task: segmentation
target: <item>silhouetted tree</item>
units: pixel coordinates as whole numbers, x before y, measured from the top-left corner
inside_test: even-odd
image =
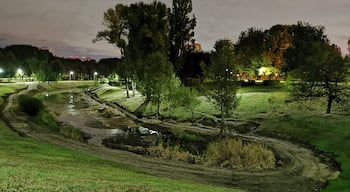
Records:
[[[334,102],[342,102],[344,98],[349,96],[346,80],[349,74],[350,65],[346,61],[346,59],[342,57],[340,49],[334,45],[330,45],[327,38],[323,33],[323,27],[313,27],[307,24],[306,26],[296,26],[298,27],[305,27],[304,30],[301,28],[299,32],[303,35],[305,42],[299,42],[301,39],[295,39],[296,43],[293,48],[289,49],[286,54],[287,62],[288,66],[293,66],[295,77],[301,81],[295,85],[291,93],[298,99],[310,99],[324,97],[327,99],[327,106],[326,113],[331,113],[332,105]]]
[[[129,29],[128,12],[128,6],[123,5],[121,4],[117,4],[114,9],[111,8],[104,12],[103,25],[108,29],[102,30],[104,31],[99,31],[96,37],[93,41],[94,42],[101,40],[105,40],[109,43],[115,46],[120,50],[121,56],[121,62],[118,63],[118,71],[119,75],[123,78],[126,84],[126,94],[128,99],[130,97],[129,92],[129,80],[133,76],[131,68],[130,63],[125,60],[125,52],[128,45],[128,33]]]
[[[259,29],[254,28],[250,28],[246,31],[242,31],[240,35],[238,40],[235,46],[235,52],[238,62],[241,66],[241,71],[247,71],[250,73],[257,73],[257,68],[265,66],[270,66],[271,62],[266,54],[266,50],[268,50],[267,45],[268,36],[265,32]]]
[[[174,69],[177,74],[181,71],[184,64],[183,57],[185,53],[186,48],[185,47],[186,43],[190,43],[190,42],[194,36],[194,29],[196,25],[196,19],[193,14],[192,17],[188,16],[192,13],[192,0],[172,0],[172,10],[169,9],[169,37],[170,43],[169,56],[170,60],[174,66]]]

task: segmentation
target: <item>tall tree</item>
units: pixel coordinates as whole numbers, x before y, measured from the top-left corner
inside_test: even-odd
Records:
[[[105,13],[104,11],[103,24],[107,29],[98,32],[95,39],[92,41],[94,42],[102,40],[105,40],[116,47],[120,50],[121,58],[120,66],[118,71],[119,71],[126,84],[126,94],[128,99],[130,97],[129,92],[129,80],[132,75],[130,67],[124,58],[125,56],[125,52],[127,47],[128,37],[129,25],[127,15],[128,11],[128,7],[122,4],[117,4],[114,9],[110,8]]]
[[[16,56],[10,51],[5,51],[5,50],[0,53],[0,68],[4,71],[0,74],[1,76],[2,77],[14,77],[17,69],[20,67],[20,62]]]
[[[290,25],[275,25],[265,32],[267,36],[266,49],[266,55],[269,59],[271,62],[272,66],[281,71],[282,67],[284,64],[283,55],[287,49],[288,48],[292,46],[292,36],[291,32],[292,28]]]
[[[284,66],[284,71],[292,71],[306,65],[305,59],[310,55],[313,55],[313,51],[311,48],[315,42],[326,43],[330,43],[327,37],[324,33],[324,26],[313,26],[308,23],[298,22],[297,25],[292,25],[292,46],[288,48],[284,54],[284,58],[286,62]]]
[[[238,41],[235,46],[235,53],[243,71],[246,71],[250,73],[257,73],[257,68],[265,66],[270,66],[271,62],[265,53],[266,53],[268,36],[265,32],[259,29],[254,28],[250,28],[246,31],[242,31],[240,35]]]
[[[234,51],[234,47],[233,43],[229,40],[218,40],[214,46],[215,50],[212,54],[211,65],[208,67],[203,66],[205,72],[207,77],[211,80],[212,84],[209,91],[208,96],[209,99],[212,100],[216,107],[220,111],[221,121],[221,129],[220,134],[222,135],[226,133],[225,122],[226,122],[226,118],[230,116],[234,110],[238,105],[240,98],[237,96],[238,84],[236,75],[238,71],[237,64],[235,58]]]
[[[334,102],[341,102],[344,98],[348,96],[346,79],[349,75],[350,66],[342,56],[339,48],[334,45],[330,45],[325,35],[320,31],[324,28],[314,27],[307,25],[304,32],[309,38],[307,39],[302,39],[306,42],[298,42],[294,47],[289,49],[286,54],[286,58],[288,66],[292,66],[295,72],[296,78],[300,79],[301,81],[295,85],[292,93],[296,98],[300,99],[327,98],[327,106],[326,113],[331,113],[332,106]],[[316,34],[309,34],[305,32],[314,33]],[[301,41],[299,39],[294,41]],[[298,47],[302,45],[304,47]]]
[[[194,15],[190,16],[192,9],[192,0],[172,0],[172,10],[169,9],[169,37],[170,45],[169,56],[170,60],[174,66],[175,73],[179,73],[182,69],[184,62],[183,58],[185,51],[185,45],[191,41],[194,36],[194,29],[196,25],[196,19]]]
[[[127,12],[127,16],[129,28],[128,42],[127,51],[127,60],[133,63],[140,63],[139,61],[145,58],[149,54],[157,52],[167,55],[168,51],[168,18],[167,9],[165,4],[160,2],[154,1],[154,3],[146,4],[142,2],[133,4],[130,5]]]

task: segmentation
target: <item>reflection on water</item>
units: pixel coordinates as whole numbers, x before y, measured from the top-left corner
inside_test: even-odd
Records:
[[[77,110],[76,110],[74,105],[72,104],[70,104],[66,106],[67,112],[69,114],[74,115],[78,115],[79,114]]]
[[[110,115],[106,115],[107,111],[110,113],[111,111],[104,108],[108,107],[100,104],[82,94],[76,93],[60,93],[58,94],[53,94],[50,97],[50,103],[52,103],[55,109],[51,109],[54,111],[59,109],[58,121],[66,125],[69,125],[79,129],[83,132],[84,137],[88,143],[99,145],[103,144],[101,140],[118,135],[126,135],[126,127],[133,126],[134,122],[119,113],[113,113]],[[63,99],[66,102],[62,102]],[[131,122],[131,125],[127,122]]]

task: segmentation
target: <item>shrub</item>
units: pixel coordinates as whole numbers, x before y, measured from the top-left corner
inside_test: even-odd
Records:
[[[206,152],[205,159],[206,164],[211,165],[226,167],[236,168],[251,169],[258,170],[271,169],[275,167],[275,157],[272,151],[266,147],[260,144],[254,143],[245,142],[240,139],[225,139],[225,140],[209,144]]]
[[[34,116],[38,114],[41,109],[42,109],[43,105],[42,101],[34,97],[27,96],[25,95],[20,95],[22,96],[18,97],[18,102],[20,110],[24,112],[28,115],[30,116]]]
[[[187,151],[182,151],[180,150],[180,146],[178,145],[172,147],[168,146],[164,147],[162,142],[156,146],[150,147],[147,149],[150,155],[155,157],[168,159],[173,160],[181,161],[194,164],[198,163],[200,160],[201,159],[197,156],[192,154]]]
[[[69,126],[62,126],[60,129],[60,133],[64,135],[65,136],[66,136],[75,140],[80,140],[82,138],[82,134],[80,130],[76,128]]]
[[[100,84],[108,84],[109,82],[110,81],[106,78],[102,78],[99,80]]]
[[[43,127],[45,127],[50,130],[54,131],[58,131],[60,130],[60,126],[57,122],[53,115],[48,111],[46,109],[42,109],[35,118],[32,119],[35,123]]]
[[[280,81],[278,80],[264,80],[262,83],[263,86],[276,86],[280,85]]]

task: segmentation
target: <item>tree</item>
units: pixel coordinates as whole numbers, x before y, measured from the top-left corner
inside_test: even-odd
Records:
[[[160,2],[155,1],[150,4],[146,4],[142,2],[133,4],[130,5],[127,12],[127,17],[129,29],[128,40],[127,53],[126,55],[128,62],[136,64],[142,64],[139,61],[144,59],[147,55],[152,53],[159,52],[162,54],[167,55],[168,51],[168,18],[167,9],[165,4]],[[137,76],[141,76],[138,73]]]
[[[170,45],[169,56],[170,60],[174,66],[175,73],[179,73],[182,69],[183,63],[183,56],[185,52],[185,45],[191,41],[194,36],[194,29],[196,25],[196,19],[194,15],[192,15],[192,19],[189,15],[192,11],[192,0],[173,0],[172,5],[172,10],[169,9],[169,37]]]
[[[2,77],[14,77],[17,69],[20,67],[20,62],[14,54],[10,51],[2,51],[4,52],[0,53],[0,68],[4,71],[0,74],[1,76]]]
[[[143,113],[145,108],[149,102],[151,102],[157,105],[157,116],[161,115],[160,114],[160,104],[165,98],[169,90],[167,86],[172,85],[172,81],[174,77],[173,70],[171,63],[167,59],[165,55],[159,52],[157,52],[147,55],[143,62],[143,69],[144,73],[143,80],[139,82],[140,92],[146,96],[145,102],[141,105],[137,111],[139,113]]]
[[[270,66],[271,62],[266,54],[268,37],[266,33],[259,29],[254,28],[250,28],[246,31],[242,31],[240,35],[238,40],[235,46],[235,52],[237,59],[241,66],[241,70],[245,71],[249,73],[254,73],[257,77],[257,68],[265,66]]]
[[[198,98],[198,94],[196,90],[188,87],[183,86],[179,86],[172,100],[173,102],[173,106],[176,107],[182,107],[185,109],[189,110],[191,113],[191,120],[193,124],[195,121],[195,112],[196,108],[200,105],[201,101]]]
[[[327,106],[326,113],[331,113],[332,105],[334,101],[341,102],[346,95],[346,83],[344,83],[349,73],[349,64],[347,64],[346,59],[342,57],[340,49],[334,45],[330,45],[328,38],[324,33],[324,26],[312,26],[307,23],[297,22],[299,23],[293,27],[293,45],[289,48],[287,50],[284,56],[286,63],[286,69],[293,72],[295,78],[301,81],[295,85],[292,94],[298,99],[310,99],[324,97],[327,99]]]
[[[126,49],[128,44],[127,45],[128,38],[129,24],[127,16],[128,12],[128,7],[121,4],[117,4],[114,9],[111,8],[104,12],[103,24],[107,29],[98,32],[95,39],[92,41],[94,42],[102,40],[105,40],[109,43],[115,46],[120,50],[121,56],[121,61],[119,64],[119,70],[121,76],[123,77],[126,84],[126,94],[129,99],[129,89],[128,82],[132,75],[131,72],[130,67],[124,58]]]
[[[306,65],[305,58],[313,54],[313,50],[311,48],[313,43],[317,42],[326,43],[330,43],[327,37],[324,33],[324,26],[313,26],[307,23],[299,22],[297,24],[292,26],[292,46],[289,47],[284,54],[285,65],[284,66],[284,71],[292,71]]]
[[[348,49],[347,47],[349,54],[350,52],[350,36],[349,39],[347,43],[348,45]]]
[[[291,32],[292,28],[290,25],[275,25],[265,32],[267,36],[266,47],[266,55],[269,59],[271,62],[272,66],[281,71],[283,64],[284,66],[283,56],[284,52],[292,45],[292,36]]]
[[[196,53],[194,52],[190,52],[192,53],[187,53],[183,56],[184,58],[184,65],[182,69],[178,74],[184,83],[191,83],[183,80],[189,80],[193,78],[199,78],[203,81],[204,75],[200,65],[201,63],[205,63],[206,65],[210,65],[210,53],[208,52],[200,52]]]
[[[234,53],[234,47],[233,43],[229,40],[218,40],[215,45],[215,50],[212,54],[212,59],[211,57],[212,64],[208,67],[203,66],[205,72],[207,77],[211,80],[212,85],[209,90],[208,97],[214,103],[216,107],[220,112],[221,120],[221,127],[220,134],[222,135],[226,133],[225,124],[226,118],[230,116],[234,110],[238,105],[240,99],[237,95],[238,83],[236,75],[238,71]]]
[[[346,61],[341,55],[339,48],[334,45],[330,45],[325,42],[314,42],[309,48],[313,50],[312,52],[303,59],[303,65],[299,66],[298,71],[299,77],[301,82],[295,85],[292,93],[296,98],[301,99],[309,99],[325,97],[327,100],[327,106],[326,113],[331,113],[332,105],[334,101],[338,103],[343,101],[347,97],[349,96],[347,92],[348,88],[347,86],[346,79],[349,74],[350,65]]]

